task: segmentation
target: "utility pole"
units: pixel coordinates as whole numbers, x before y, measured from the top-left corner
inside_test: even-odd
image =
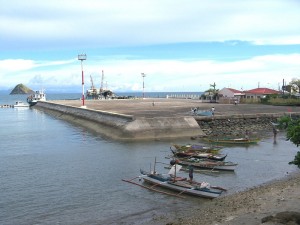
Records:
[[[141,75],[143,79],[143,99],[144,97],[144,79],[146,76],[146,74],[145,73],[141,73]]]
[[[78,56],[78,60],[82,61],[81,62],[82,78],[82,107],[85,107],[84,100],[84,78],[83,65],[83,61],[87,59],[87,58],[86,54],[79,54]]]

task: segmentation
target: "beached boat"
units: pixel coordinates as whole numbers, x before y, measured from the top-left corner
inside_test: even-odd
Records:
[[[171,149],[172,152],[175,157],[182,158],[190,158],[190,157],[203,159],[207,159],[219,161],[224,161],[227,156],[227,154],[216,154],[203,152],[195,151],[175,151]]]
[[[168,176],[164,177],[160,174],[158,175],[147,173],[143,173],[144,176],[142,176],[143,180],[147,183],[154,186],[158,186],[163,188],[172,190],[181,193],[188,195],[199,196],[197,197],[214,198],[219,197],[225,189],[218,187],[213,187],[209,185],[211,184],[204,182],[198,182],[192,181],[191,183],[187,180],[181,180],[175,179],[175,181],[172,177]]]
[[[16,103],[12,106],[15,108],[24,108],[29,107],[29,104],[27,104],[21,101],[16,101]]]
[[[205,182],[188,181],[186,178],[176,176],[177,172],[181,169],[182,166],[172,163],[172,166],[168,174],[161,174],[156,172],[154,167],[154,171],[148,172],[140,169],[141,176],[128,180],[123,179],[123,181],[140,186],[149,190],[154,191],[161,193],[178,197],[182,197],[182,194],[195,196],[199,197],[210,198],[215,198],[220,196],[226,189],[216,186],[211,186],[209,183]],[[150,184],[151,186],[147,185],[143,185],[138,183],[133,180],[137,179],[141,180],[142,178],[144,182]],[[175,191],[174,193],[164,191],[157,188],[158,187],[170,190]],[[157,163],[155,159],[155,164]]]
[[[44,90],[40,90],[38,91],[37,91],[32,95],[27,98],[27,102],[28,102],[30,106],[35,106],[33,105],[37,104],[38,101],[46,101],[46,93],[45,95]]]
[[[177,158],[176,159],[177,164],[184,166],[193,166],[196,168],[206,169],[215,170],[230,171],[234,171],[236,168],[238,164],[236,163],[225,161],[217,161],[205,159],[189,158],[185,160]]]
[[[173,159],[170,163],[172,166],[168,174],[161,174],[156,172],[155,167],[157,162],[155,157],[154,169],[150,173],[140,169],[142,175],[129,180],[122,179],[123,181],[140,186],[149,190],[154,191],[161,193],[178,197],[182,197],[182,194],[190,195],[200,197],[211,198],[215,198],[220,196],[227,189],[217,186],[212,186],[208,183],[204,182],[198,182],[181,177],[179,177],[176,175],[182,167],[181,165],[177,165]],[[133,180],[137,179],[140,181],[143,179],[145,183],[151,184],[151,186],[140,184]],[[158,187],[175,191],[175,193],[168,192],[158,189]],[[189,168],[192,169],[193,174],[193,168],[191,167]]]
[[[225,138],[223,139],[207,139],[208,141],[209,142],[213,144],[243,144],[256,144],[261,140],[259,139],[240,138]]]
[[[217,153],[223,147],[219,146],[215,146],[211,145],[211,146],[197,144],[193,144],[181,145],[173,144],[171,147],[171,149],[178,151],[176,152],[183,151],[194,151],[210,153]]]

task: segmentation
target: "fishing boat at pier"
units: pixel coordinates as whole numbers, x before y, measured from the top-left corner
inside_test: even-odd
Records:
[[[46,93],[45,95],[44,90],[38,90],[37,92],[36,90],[34,94],[29,96],[28,98],[27,96],[27,101],[30,106],[32,106],[36,105],[38,101],[46,101]]]
[[[12,106],[15,108],[25,108],[29,107],[29,104],[27,104],[21,101],[16,101],[16,103]]]

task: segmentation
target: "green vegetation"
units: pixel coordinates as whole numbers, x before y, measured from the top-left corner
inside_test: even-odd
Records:
[[[287,135],[287,140],[289,140],[293,143],[298,147],[300,144],[300,119],[294,120],[291,117],[285,116],[283,117],[282,117],[278,120],[279,124],[279,127],[286,130],[287,132],[286,137]],[[293,161],[289,162],[289,164],[293,164],[298,166],[299,169],[300,167],[300,151],[298,151]]]
[[[300,93],[300,80],[295,78],[293,78],[291,82],[289,84],[291,85],[291,89],[295,92],[296,92]]]
[[[215,82],[212,84],[210,84],[210,88],[204,92],[204,95],[203,93],[201,97],[202,99],[217,100],[219,96],[218,91],[219,93],[219,89],[216,89],[216,85]]]
[[[272,105],[276,105],[293,106],[300,106],[300,99],[297,99],[292,97],[288,98],[283,98],[284,97],[280,98],[272,98],[267,102]]]
[[[286,94],[282,95],[283,94],[277,95],[279,94],[275,94],[271,95],[267,95],[265,98],[261,98],[260,102],[263,104],[267,104],[281,106],[300,106],[300,98],[298,98],[295,96],[290,94]]]
[[[20,84],[16,85],[14,89],[11,91],[10,95],[19,94],[30,94],[34,93],[33,90],[32,90],[24,85],[23,84]]]

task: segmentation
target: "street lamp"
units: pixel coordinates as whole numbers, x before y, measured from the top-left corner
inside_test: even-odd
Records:
[[[83,67],[83,63],[82,65],[83,60],[86,60],[87,58],[86,54],[79,54],[78,56],[78,60],[82,61],[81,62],[82,78],[82,107],[85,107],[84,102],[84,76]]]
[[[146,74],[145,73],[141,73],[141,75],[143,78],[143,99],[144,97],[144,79],[146,76]]]

